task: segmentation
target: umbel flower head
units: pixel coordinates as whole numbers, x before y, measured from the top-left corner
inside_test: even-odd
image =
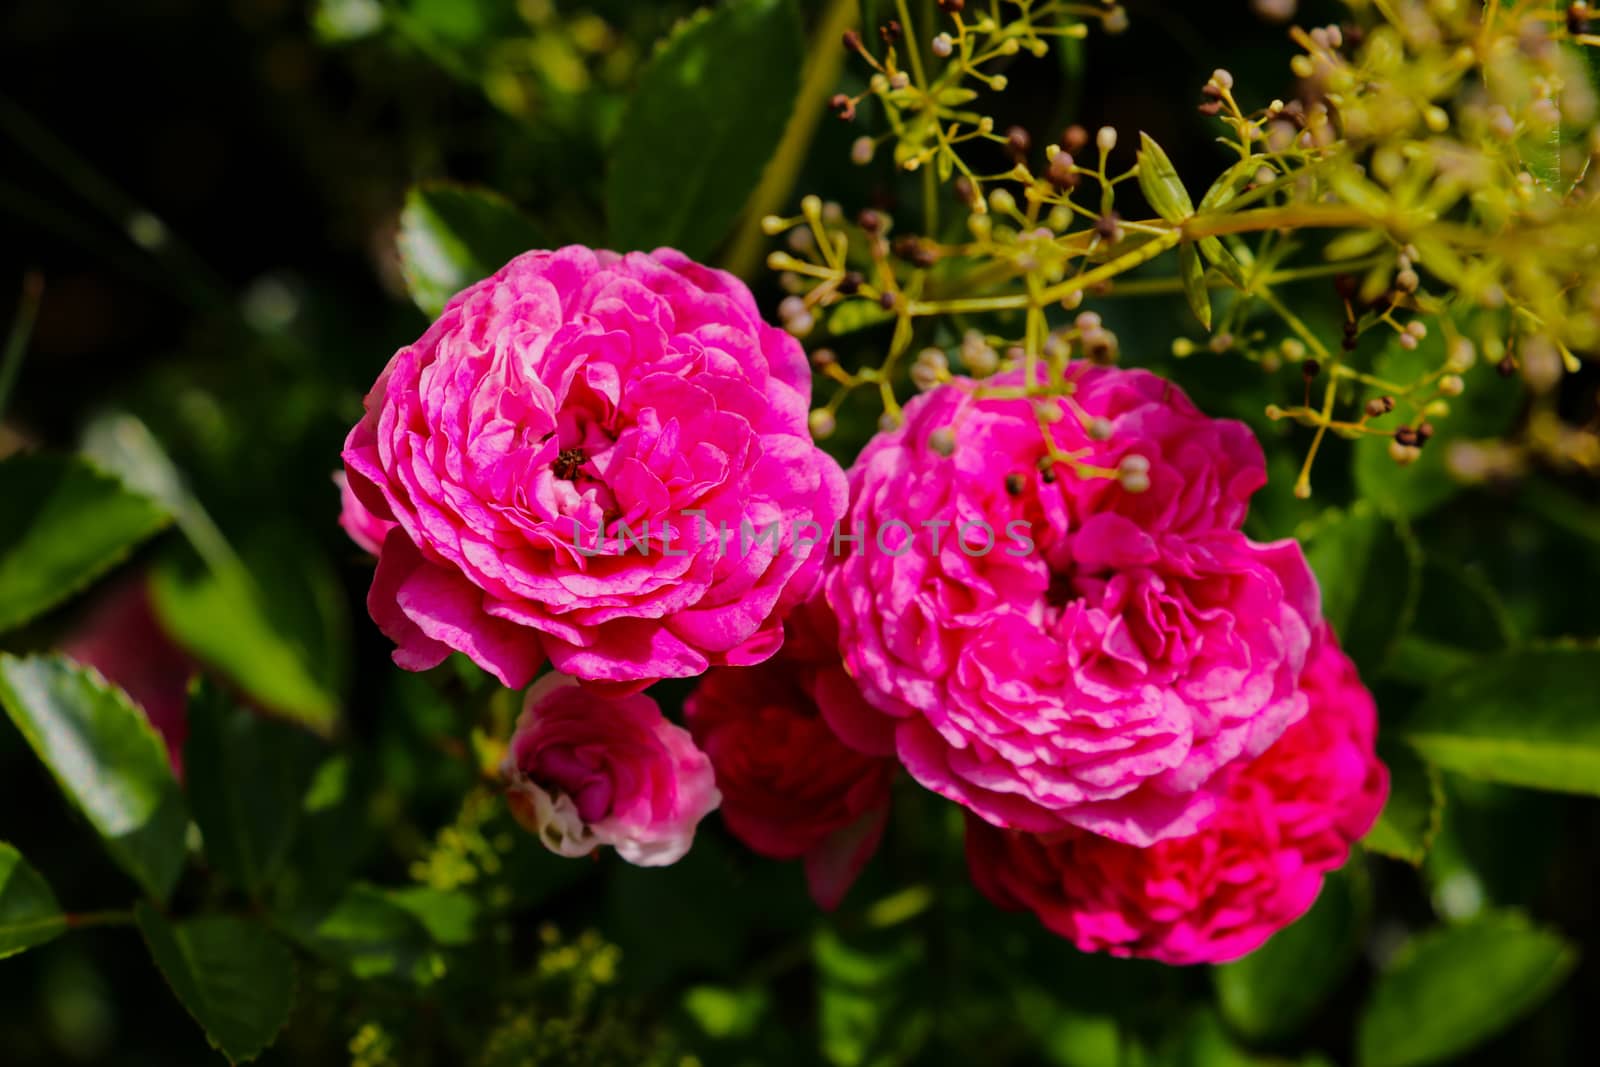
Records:
[[[599,846],[611,846],[628,862],[642,866],[671,865],[689,851],[697,825],[720,801],[710,761],[685,729],[664,719],[655,701],[642,694],[613,696],[584,689],[573,679],[552,673],[530,688],[501,772],[509,784],[507,798],[513,815],[551,850],[567,857],[586,855]]]
[[[1354,667],[1324,627],[1300,685],[1310,701],[1308,713],[1259,758],[1230,772],[1226,797],[1198,833],[1139,849],[1075,829],[1042,836],[997,829],[979,819],[968,818],[967,852],[971,874],[982,892],[1002,907],[1032,910],[1046,926],[1086,951],[1155,958],[1173,964],[1225,962],[1247,954],[1304,913],[1314,902],[1326,873],[1345,864],[1351,844],[1372,828],[1388,794],[1388,772],[1375,755],[1376,710]]]
[[[1250,493],[1266,481],[1260,448],[1241,424],[1205,417],[1174,386],[1148,373],[1076,365],[1068,373],[1069,393],[1052,399],[1043,435],[1035,400],[1016,397],[1020,374],[944,385],[907,405],[904,424],[869,443],[851,473],[852,506],[846,521],[863,539],[830,561],[825,583],[846,664],[878,718],[877,730],[917,780],[996,825],[1041,833],[1077,827],[1140,847],[1195,831],[1216,806],[1230,765],[1263,753],[1306,709],[1297,685],[1320,610],[1316,584],[1296,543],[1255,544],[1238,531]],[[855,741],[873,736],[873,725],[839,731]]]
[[[344,526],[368,536],[388,523],[367,605],[403,668],[427,669],[459,650],[513,689],[527,685],[546,658],[577,678],[638,688],[657,678],[697,676],[712,665],[757,663],[778,649],[783,611],[809,595],[820,567],[820,553],[806,543],[807,523],[828,530],[846,503],[844,475],[807,434],[810,373],[798,342],[763,322],[745,285],[671,250],[619,255],[576,246],[525,254],[453,298],[421,339],[395,353],[366,399],[366,414],[349,434],[343,454],[349,489]],[[716,531],[754,534],[730,551]]]

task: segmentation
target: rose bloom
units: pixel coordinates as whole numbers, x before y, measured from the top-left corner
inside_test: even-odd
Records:
[[[978,819],[968,818],[967,850],[971,874],[981,891],[1001,907],[1032,910],[1046,926],[1085,950],[1152,958],[1175,964],[1223,962],[1245,955],[1304,913],[1314,902],[1326,873],[1345,864],[1351,845],[1370,829],[1387,799],[1388,771],[1375,757],[1376,710],[1354,667],[1329,635],[1313,652],[1301,684],[1309,699],[1309,712],[1258,759],[1233,771],[1225,800],[1198,833],[1140,849],[1075,829],[1044,837],[997,829]]]
[[[422,338],[396,353],[367,397],[365,416],[349,434],[343,455],[350,491],[344,526],[364,532],[390,522],[367,603],[403,668],[427,669],[459,650],[514,689],[527,684],[547,657],[561,670],[585,679],[640,689],[655,678],[696,676],[714,665],[756,663],[777,651],[783,613],[811,593],[823,553],[804,544],[811,523],[827,531],[846,503],[843,473],[811,440],[806,426],[811,379],[803,351],[792,337],[763,323],[750,293],[739,281],[669,250],[623,255],[570,247],[523,255],[453,298]],[[728,549],[717,535],[721,528],[750,537]],[[775,525],[782,534],[776,545],[758,534]],[[628,539],[646,532],[647,553]]]
[[[880,843],[887,821],[895,761],[862,754],[842,743],[828,723],[843,716],[848,722],[863,719],[860,694],[842,667],[832,618],[819,598],[792,613],[786,625],[786,640],[779,655],[756,667],[713,669],[684,704],[686,720],[696,740],[711,759],[723,800],[720,812],[731,833],[755,852],[774,859],[804,858],[806,876],[814,901],[827,910],[835,908]]]
[[[685,729],[666,720],[654,700],[644,695],[608,696],[584,689],[573,679],[552,673],[530,688],[502,767],[511,813],[551,850],[565,856],[582,856],[603,845],[611,846],[628,862],[642,866],[671,865],[689,851],[698,822],[717,807],[720,799],[710,761]]]
[[[853,742],[877,729],[917,780],[996,825],[1041,833],[1076,826],[1139,846],[1193,832],[1216,805],[1227,766],[1260,754],[1305,712],[1297,684],[1319,612],[1319,591],[1296,542],[1255,544],[1238,531],[1251,493],[1266,481],[1261,450],[1244,425],[1202,415],[1175,386],[1148,373],[1073,365],[1073,391],[1049,429],[1057,448],[1091,466],[1128,472],[1122,479],[1079,474],[1063,463],[1042,471],[1046,445],[1030,400],[978,396],[978,389],[1021,385],[1020,374],[947,384],[910,402],[902,427],[874,438],[851,471],[852,505],[844,524],[862,540],[829,562],[825,594],[840,623],[840,649],[879,723],[839,731]]]

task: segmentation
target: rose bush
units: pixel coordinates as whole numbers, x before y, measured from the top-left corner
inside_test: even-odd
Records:
[[[461,651],[512,688],[525,686],[548,656],[558,669],[588,680],[637,688],[659,678],[696,676],[712,665],[757,663],[777,651],[783,610],[807,596],[822,559],[800,542],[809,523],[827,530],[844,506],[845,484],[838,466],[812,444],[806,427],[811,375],[795,339],[765,324],[744,284],[670,250],[624,256],[573,247],[524,255],[454,297],[421,339],[396,353],[367,397],[365,417],[349,432],[343,455],[349,485],[344,526],[361,532],[389,522],[367,604],[403,667],[424,670]],[[713,530],[746,536],[747,551],[727,551]],[[641,536],[650,550],[637,550],[629,536]],[[776,526],[777,542],[758,535]]]

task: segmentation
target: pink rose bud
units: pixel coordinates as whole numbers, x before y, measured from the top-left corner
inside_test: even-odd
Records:
[[[455,296],[420,339],[395,354],[366,398],[366,414],[349,434],[343,454],[351,494],[376,523],[393,524],[382,544],[367,607],[405,669],[427,670],[459,650],[513,689],[527,685],[548,657],[561,672],[637,690],[655,679],[697,676],[713,665],[753,665],[778,650],[783,614],[813,591],[824,552],[803,539],[811,527],[829,530],[847,502],[844,474],[812,441],[807,425],[812,376],[798,341],[763,322],[752,295],[740,281],[668,249],[623,255],[575,247],[527,253]],[[376,529],[350,518],[346,528]]]
[[[530,688],[501,771],[509,783],[508,802],[514,816],[549,848],[562,856],[582,856],[603,845],[613,847],[626,861],[643,867],[673,864],[690,850],[697,824],[721,802],[710,760],[698,749],[688,731],[666,720],[654,700],[641,694],[613,698],[587,690],[568,677],[552,673]]]
[[[903,423],[870,441],[850,473],[852,508],[840,525],[865,532],[828,561],[824,593],[837,617],[845,662],[870,706],[854,724],[835,724],[843,738],[886,733],[912,777],[996,826],[1045,833],[1077,827],[1140,847],[1194,832],[1224,794],[1228,767],[1259,755],[1306,711],[1298,684],[1320,608],[1316,583],[1295,541],[1258,545],[1240,533],[1250,495],[1266,482],[1262,450],[1245,425],[1206,417],[1172,384],[1149,373],[1078,365],[1069,370],[1075,391],[1053,419],[1041,419],[1034,399],[979,396],[977,383],[962,378],[909,401]],[[1021,372],[1007,372],[984,386],[1021,386]],[[1093,473],[1125,471],[1137,467],[1137,484]]]
[[[860,754],[840,740],[828,724],[844,707],[861,704],[861,696],[840,662],[833,620],[819,598],[796,610],[787,621],[785,645],[777,657],[755,667],[715,669],[706,675],[684,706],[689,728],[712,761],[723,800],[721,815],[730,832],[754,851],[774,859],[803,858],[812,896],[823,909],[835,908],[879,844],[887,821],[895,760]],[[851,722],[865,716],[866,710],[852,707]]]
[[[1354,668],[1324,626],[1300,684],[1310,708],[1267,752],[1233,771],[1221,804],[1196,833],[1141,849],[1076,829],[1045,837],[999,829],[969,816],[967,850],[971,875],[982,892],[1002,907],[1032,910],[1044,925],[1084,950],[1152,958],[1175,964],[1218,963],[1244,956],[1311,907],[1327,873],[1345,864],[1351,845],[1372,827],[1388,795],[1388,772],[1375,755],[1376,709]]]

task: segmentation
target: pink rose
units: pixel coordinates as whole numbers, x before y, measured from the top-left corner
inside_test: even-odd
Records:
[[[1309,700],[1308,714],[1254,762],[1234,770],[1225,800],[1198,833],[1140,849],[1075,829],[1043,837],[995,828],[969,816],[967,850],[971,874],[982,892],[1001,907],[1032,910],[1047,927],[1087,951],[1153,958],[1174,964],[1224,962],[1249,953],[1312,906],[1326,873],[1345,864],[1351,844],[1367,832],[1385,804],[1389,775],[1374,753],[1376,710],[1353,665],[1328,633],[1313,651],[1301,684]]]
[[[551,674],[531,687],[502,767],[512,814],[550,849],[564,856],[582,856],[602,845],[613,846],[624,859],[639,866],[665,866],[675,862],[689,851],[698,822],[717,807],[720,799],[710,761],[686,730],[665,720],[654,700],[641,694],[610,698],[584,689],[569,677]]]
[[[862,699],[841,665],[831,618],[819,598],[792,613],[786,626],[787,639],[779,655],[756,667],[713,669],[684,704],[686,718],[694,737],[711,759],[723,798],[721,814],[730,831],[755,852],[775,859],[803,858],[812,897],[825,909],[835,908],[880,842],[887,820],[894,760],[860,754],[840,741],[827,724],[847,704],[860,705]],[[850,719],[862,718],[861,710],[852,710]]]
[[[1056,403],[1061,416],[1049,429],[1057,449],[1092,467],[1128,471],[1122,480],[1076,473],[1062,463],[1042,474],[1045,444],[1032,401],[980,395],[1021,383],[1014,373],[983,384],[960,380],[911,401],[901,428],[874,438],[851,471],[852,505],[844,524],[862,540],[829,562],[824,589],[838,621],[846,665],[876,712],[838,733],[856,745],[863,734],[891,732],[897,755],[918,781],[999,826],[1042,833],[1076,826],[1139,846],[1193,832],[1217,804],[1228,765],[1258,756],[1305,712],[1297,684],[1320,607],[1316,584],[1296,543],[1254,544],[1238,531],[1249,494],[1265,480],[1261,453],[1244,426],[1203,416],[1175,387],[1145,372],[1075,366],[1072,395]]]
[[[373,555],[378,555],[389,531],[396,527],[395,523],[379,519],[366,509],[355,496],[345,472],[341,469],[334,474],[334,481],[340,492],[341,511],[339,519],[340,526],[357,546]]]
[[[526,254],[454,298],[419,341],[398,351],[379,378],[342,453],[352,493],[375,521],[396,523],[384,542],[367,604],[377,624],[396,644],[395,661],[407,669],[427,669],[460,650],[512,688],[525,686],[547,657],[566,674],[636,689],[660,677],[694,677],[714,665],[756,664],[778,649],[783,612],[810,594],[822,563],[811,524],[828,531],[847,499],[843,473],[808,437],[809,370],[798,342],[762,322],[750,292],[730,275],[698,265],[674,250],[624,255],[570,247]]]

